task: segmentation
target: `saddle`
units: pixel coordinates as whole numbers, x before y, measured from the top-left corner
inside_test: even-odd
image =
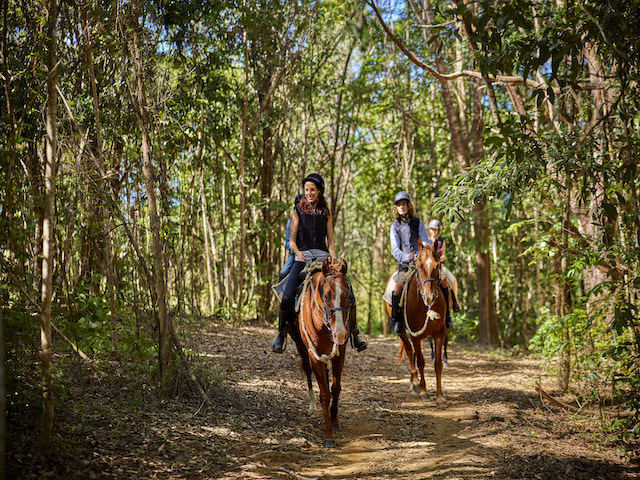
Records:
[[[307,264],[300,274],[301,283],[300,283],[296,292],[296,312],[298,309],[298,300],[302,295],[307,287],[313,274],[321,270],[322,268],[322,262],[314,260]],[[279,302],[281,302],[285,287],[289,279],[290,273],[278,283],[272,286],[272,290]]]

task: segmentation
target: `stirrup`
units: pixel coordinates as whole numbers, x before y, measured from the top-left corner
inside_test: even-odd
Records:
[[[356,334],[351,336],[351,346],[359,352],[363,351],[367,348],[368,344],[366,340],[363,335],[359,332]]]

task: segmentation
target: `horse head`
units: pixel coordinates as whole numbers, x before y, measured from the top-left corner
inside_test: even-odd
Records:
[[[328,258],[323,261],[322,268],[322,273],[323,277],[321,284],[320,293],[322,300],[323,321],[332,333],[334,340],[338,345],[342,345],[346,342],[348,335],[346,325],[349,317],[350,299],[350,290],[349,285],[345,276],[347,272],[347,263],[345,259],[338,260],[331,260]]]
[[[415,260],[417,287],[424,304],[428,307],[432,306],[437,298],[440,280],[440,262],[435,258],[433,246],[429,245],[423,246],[420,241],[420,250]]]

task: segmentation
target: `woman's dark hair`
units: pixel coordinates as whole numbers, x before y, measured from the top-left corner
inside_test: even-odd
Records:
[[[316,209],[321,211],[324,214],[328,216],[332,213],[331,212],[324,196],[325,195],[321,193],[318,198],[317,203],[317,207]]]
[[[415,208],[413,203],[411,199],[410,198],[407,202],[408,208],[406,217],[409,219],[413,218],[415,214]],[[396,220],[400,220],[402,217],[399,215],[398,210],[397,204],[394,204],[393,210],[396,217]]]

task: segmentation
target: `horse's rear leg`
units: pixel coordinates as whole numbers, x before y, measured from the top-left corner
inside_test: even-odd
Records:
[[[436,355],[434,365],[436,377],[436,403],[439,408],[446,408],[446,400],[443,395],[441,379],[442,375],[443,363],[442,356],[443,350],[443,346],[445,342],[445,336],[442,336],[435,338],[436,348]]]
[[[428,341],[430,346],[431,356],[431,362],[433,363],[435,360],[434,347],[433,343],[433,339],[430,337],[428,337]]]
[[[448,355],[447,351],[448,339],[448,333],[445,337],[444,342],[444,348],[443,361],[443,365],[444,367],[448,367]]]
[[[443,365],[444,367],[448,367],[448,354],[447,350],[448,340],[448,334],[445,338],[444,344]],[[428,339],[430,345],[431,355],[431,362],[433,363],[435,360],[434,345],[433,340],[430,336]]]

